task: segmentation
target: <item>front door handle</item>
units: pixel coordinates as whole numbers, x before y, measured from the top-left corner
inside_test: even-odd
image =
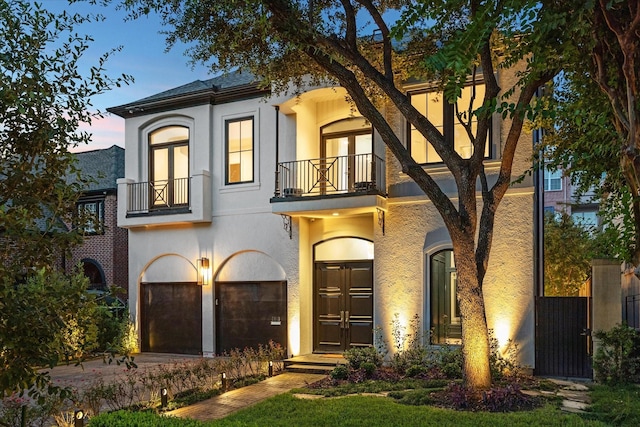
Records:
[[[345,329],[349,329],[349,311],[346,311],[345,318]]]
[[[340,311],[340,325],[341,329],[343,329],[345,328],[345,324],[344,317],[345,313],[344,311]]]

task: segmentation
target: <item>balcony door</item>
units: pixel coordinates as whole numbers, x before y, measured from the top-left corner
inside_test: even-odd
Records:
[[[189,129],[181,126],[168,126],[153,132],[150,136],[150,208],[157,209],[188,206],[189,200]]]
[[[360,118],[342,120],[328,125],[322,128],[321,155],[321,162],[318,180],[322,194],[330,193],[351,192],[360,189],[369,189],[375,179],[372,161],[373,157],[372,129],[365,119]]]

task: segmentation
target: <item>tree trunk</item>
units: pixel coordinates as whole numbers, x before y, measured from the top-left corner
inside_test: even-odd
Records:
[[[480,390],[490,388],[492,380],[489,361],[490,351],[486,316],[481,284],[478,279],[478,274],[475,260],[474,242],[473,235],[469,237],[464,233],[463,235],[452,236],[453,248],[457,274],[457,293],[462,319],[462,348],[464,359],[464,380],[467,387]]]

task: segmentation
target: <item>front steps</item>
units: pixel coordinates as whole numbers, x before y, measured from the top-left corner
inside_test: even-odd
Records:
[[[285,371],[290,372],[307,373],[311,373],[329,375],[332,370],[338,365],[344,365],[348,362],[339,354],[310,354],[308,355],[298,356],[287,359],[284,360]]]

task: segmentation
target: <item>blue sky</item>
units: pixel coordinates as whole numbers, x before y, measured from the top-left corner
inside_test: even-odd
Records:
[[[92,103],[95,108],[106,112],[106,108],[123,104],[179,86],[199,79],[203,80],[211,77],[207,67],[201,64],[192,69],[186,56],[184,46],[177,46],[167,53],[165,51],[165,36],[159,33],[162,29],[159,18],[153,16],[125,22],[126,12],[116,10],[117,0],[108,6],[92,5],[82,2],[69,5],[68,0],[42,0],[43,8],[56,12],[101,13],[106,17],[106,21],[79,26],[75,29],[79,34],[92,36],[94,41],[83,58],[88,67],[96,64],[100,55],[118,46],[123,46],[122,50],[111,57],[106,66],[108,76],[117,76],[124,73],[132,75],[136,81],[132,84],[118,88],[93,98]],[[91,145],[79,147],[76,151],[105,148],[115,145],[124,146],[124,119],[107,113],[105,119],[96,119],[88,130],[93,134]]]

